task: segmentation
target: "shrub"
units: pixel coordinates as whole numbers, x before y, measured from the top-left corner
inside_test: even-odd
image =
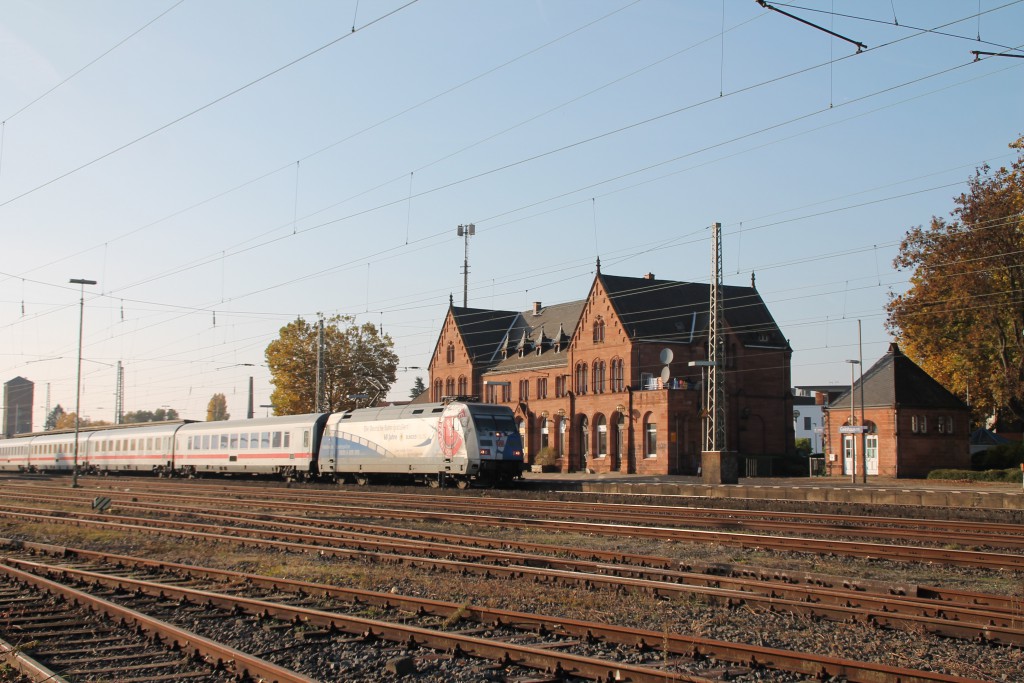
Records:
[[[557,465],[560,457],[556,451],[550,447],[545,447],[538,452],[534,460],[534,464],[544,466],[552,467]]]
[[[1024,442],[1014,442],[999,445],[971,455],[972,470],[980,470],[1003,469],[1018,467],[1024,460]]]
[[[1019,466],[1005,469],[992,469],[980,471],[972,470],[938,469],[929,472],[927,479],[946,480],[962,480],[988,482],[1005,482],[1016,483],[1021,481],[1022,473]]]

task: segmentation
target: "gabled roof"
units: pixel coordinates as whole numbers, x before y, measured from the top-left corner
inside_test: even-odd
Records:
[[[500,360],[490,371],[495,373],[550,367],[565,366],[567,362],[566,351],[573,332],[576,328],[586,302],[581,300],[543,307],[536,312],[531,309],[518,314],[514,323],[508,331],[508,358]],[[536,342],[542,330],[549,342],[538,346]],[[528,342],[528,347],[522,356],[518,353],[524,337]]]
[[[520,314],[516,312],[485,309],[466,308],[452,306],[451,311],[463,341],[471,358],[477,363],[487,364],[498,358],[497,349]]]
[[[896,406],[914,408],[933,408],[957,410],[969,410],[968,406],[959,398],[950,392],[902,353],[896,343],[891,343],[888,352],[865,372],[862,379],[857,379],[854,384],[855,407],[861,404],[861,381],[863,381],[863,402],[865,407]],[[850,405],[850,391],[848,390],[830,404],[829,409],[840,411],[845,407],[848,411]]]
[[[708,327],[710,294],[710,284],[599,274],[600,278],[628,334],[637,340],[682,343],[690,343],[703,337]],[[749,287],[724,285],[722,291],[725,321],[733,333],[746,345],[756,345],[785,348],[788,344],[756,289]]]

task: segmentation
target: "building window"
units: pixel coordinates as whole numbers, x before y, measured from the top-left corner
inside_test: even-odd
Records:
[[[467,380],[465,376],[460,376],[458,380],[458,396],[468,396],[467,384]]]
[[[604,416],[599,416],[596,420],[597,442],[597,457],[601,458],[607,456],[608,446],[607,422]]]
[[[501,392],[502,402],[506,403],[511,401],[511,385],[507,383],[501,386]]]
[[[567,452],[567,442],[568,420],[563,417],[558,421],[558,455],[561,456]]]
[[[804,431],[809,431],[812,429],[811,422],[811,417],[804,416],[806,417],[802,418],[804,419],[804,423],[803,428]]]
[[[587,372],[588,368],[586,363],[579,363],[576,367],[576,393],[582,395],[587,393]]]
[[[450,342],[447,347],[446,355],[446,359],[448,364],[453,364],[455,361],[455,348],[454,343]]]
[[[548,394],[547,378],[537,378],[537,399],[546,399]]]
[[[641,390],[652,390],[657,389],[657,384],[652,373],[641,373],[640,379],[641,383]]]
[[[442,383],[440,379],[434,381],[433,394],[432,398],[434,402],[440,402],[442,398]]]
[[[945,418],[946,422],[946,433],[952,435],[954,432],[954,424],[953,417],[948,416]]]
[[[595,361],[593,367],[593,389],[594,393],[604,393],[605,389],[605,365],[604,361]]]
[[[593,326],[593,339],[594,343],[603,343],[605,340],[605,323],[601,317],[598,317]]]
[[[529,401],[529,380],[524,380],[519,381],[519,400],[524,402]]]
[[[549,448],[550,443],[549,440],[549,420],[542,417],[540,423],[540,446],[541,450]]]
[[[623,363],[622,359],[613,359],[611,362],[611,390],[614,392],[620,392],[624,390]]]
[[[656,423],[649,423],[646,425],[645,436],[645,457],[656,457],[657,453],[657,432]]]
[[[498,395],[497,386],[493,384],[486,384],[486,402],[491,403],[498,403]]]
[[[927,434],[927,420],[925,415],[913,415],[911,418],[911,431],[914,433]]]
[[[445,380],[445,396],[451,396],[455,395],[455,380],[450,377]]]
[[[558,398],[564,397],[566,394],[566,376],[560,375],[556,376],[555,387],[555,397]]]

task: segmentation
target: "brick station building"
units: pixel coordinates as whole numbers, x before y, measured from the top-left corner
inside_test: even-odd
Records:
[[[451,302],[429,366],[431,385],[419,400],[438,401],[447,396],[478,396],[485,402],[510,405],[516,414],[530,464],[543,463],[559,471],[620,472],[647,474],[698,474],[703,440],[702,404],[704,399],[702,369],[689,363],[707,359],[709,284],[602,274],[599,263],[586,299],[546,306],[539,302],[524,312],[458,307]],[[791,350],[755,287],[727,286],[723,287],[727,424],[726,449],[747,456],[787,454],[793,451],[792,395],[790,389]]]
[[[832,475],[850,475],[854,473],[852,457],[856,452],[856,473],[859,479],[865,474],[872,476],[923,478],[933,469],[970,469],[970,408],[901,352],[897,344],[893,342],[886,353],[853,386],[853,417],[851,421],[851,397],[849,389],[829,404],[825,411],[825,433],[827,437],[827,472]],[[848,425],[860,425],[868,427],[865,434],[842,434],[840,428]]]

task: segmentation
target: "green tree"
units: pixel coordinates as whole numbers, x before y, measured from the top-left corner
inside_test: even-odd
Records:
[[[215,393],[208,403],[207,414],[206,421],[222,421],[230,419],[230,415],[227,411],[227,404],[225,395],[222,393]]]
[[[969,179],[968,190],[955,199],[956,208],[951,213],[952,221],[933,216],[929,228],[916,227],[906,234],[894,263],[898,269],[912,271],[908,291],[889,300],[887,324],[906,353],[946,387],[963,398],[969,396],[976,418],[1002,413],[1019,419],[1024,418],[1024,228],[1024,136],[1009,146],[1019,153],[1013,165],[993,170],[984,165]]]
[[[393,351],[393,343],[389,335],[382,335],[372,323],[357,325],[351,316],[334,316],[324,320],[322,366],[322,409],[331,413],[372,404],[385,396],[395,381],[398,358]],[[299,318],[280,329],[279,337],[268,345],[265,354],[274,388],[270,401],[275,407],[275,415],[289,415],[316,412],[318,326]]]
[[[123,415],[122,422],[128,424],[169,421],[179,419],[177,411],[173,409],[158,408],[154,411],[143,410],[135,411],[129,411]]]
[[[426,391],[426,386],[421,376],[416,376],[414,384],[409,395],[410,399],[414,399]]]
[[[51,431],[56,429],[58,424],[64,415],[65,411],[60,404],[57,404],[50,412],[47,416],[44,425],[44,431]]]

